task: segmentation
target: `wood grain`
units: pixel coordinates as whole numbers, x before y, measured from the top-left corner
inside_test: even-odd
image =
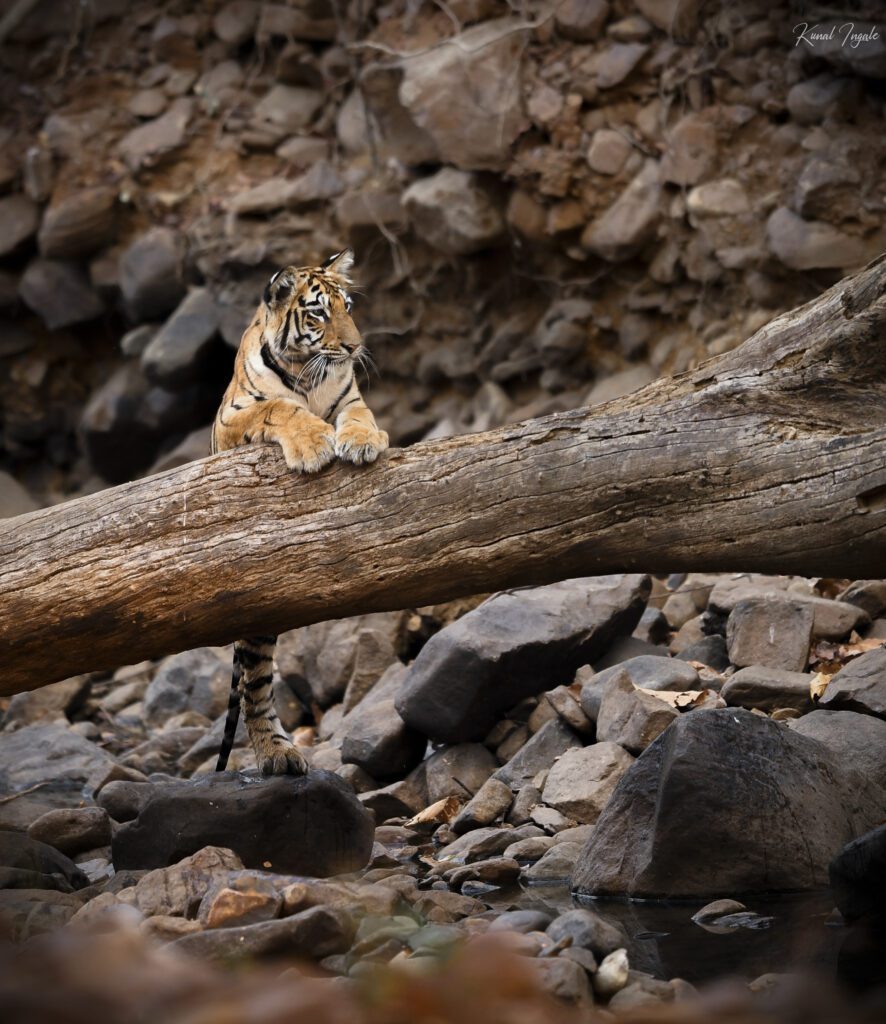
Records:
[[[886,262],[880,260],[803,307],[773,320],[741,347],[694,370],[593,410],[576,410],[490,431],[387,452],[375,466],[360,469],[337,464],[312,477],[291,475],[275,446],[252,446],[0,523],[0,694],[30,689],[85,671],[108,669],[177,651],[369,611],[414,606],[506,587],[621,571],[753,571],[886,578]]]

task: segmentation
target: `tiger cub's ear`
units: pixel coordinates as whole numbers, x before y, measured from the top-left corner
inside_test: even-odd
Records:
[[[286,267],[276,272],[270,279],[263,292],[263,300],[266,305],[273,306],[285,301],[290,297],[294,286],[294,276],[290,267]]]
[[[346,278],[354,263],[354,255],[351,249],[346,249],[342,251],[334,254],[324,261],[321,266],[323,270]]]

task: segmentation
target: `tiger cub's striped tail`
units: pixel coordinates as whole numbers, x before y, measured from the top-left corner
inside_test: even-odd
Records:
[[[215,771],[225,771],[234,744],[242,706],[247,718],[255,717],[256,711],[266,712],[266,705],[269,701],[273,669],[273,656],[277,638],[273,636],[259,636],[236,641],[234,645],[232,679],[224,732]],[[273,704],[270,712],[273,716]]]

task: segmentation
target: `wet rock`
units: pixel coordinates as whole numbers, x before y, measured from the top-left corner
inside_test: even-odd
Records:
[[[182,275],[183,253],[181,237],[171,228],[159,227],[151,229],[137,239],[123,252],[120,263],[120,287],[128,309],[135,320],[161,319],[175,307],[185,294],[185,287]]]
[[[104,774],[117,763],[111,755],[88,740],[70,731],[66,726],[57,724],[35,724],[4,734],[0,743],[0,787],[5,795],[22,794],[0,806],[0,828],[25,829],[42,814],[53,808],[82,805],[84,798],[84,787]]]
[[[445,872],[443,878],[454,891],[462,891],[464,884],[470,882],[477,882],[498,887],[516,882],[522,869],[516,860],[503,856],[497,856],[488,860],[476,861],[468,865],[451,869]]]
[[[707,904],[692,916],[692,921],[698,924],[708,924],[723,916],[742,912],[747,909],[743,903],[729,899],[720,899]]]
[[[35,259],[28,266],[20,282],[19,293],[24,302],[41,318],[48,329],[52,331],[65,327],[94,320],[104,312],[104,303],[81,268],[73,263],[44,259]]]
[[[580,965],[568,959],[559,957],[545,958],[541,957],[530,961],[544,991],[560,1002],[570,1006],[585,1007],[593,1004],[593,994],[587,973]]]
[[[132,171],[136,171],[145,166],[152,166],[169,153],[184,143],[188,126],[194,110],[194,100],[188,97],[179,97],[173,101],[167,111],[159,117],[133,129],[125,135],[119,144],[119,151],[122,158]]]
[[[670,725],[679,713],[668,704],[656,697],[637,690],[626,672],[622,671],[604,685],[596,723],[597,740],[619,744],[630,753],[639,754]]]
[[[728,679],[720,691],[722,696],[728,705],[772,711],[778,708],[794,708],[802,712],[813,709],[810,686],[813,677],[808,674],[758,666],[752,666],[741,670]]]
[[[522,109],[520,65],[519,55],[525,42],[524,34],[517,30],[516,19],[502,18],[478,25],[416,57],[402,60],[404,75],[400,90],[400,99],[415,121],[434,141],[440,153],[445,154],[447,161],[464,170],[501,170],[507,165],[511,144],[527,125]]]
[[[688,113],[667,134],[666,149],[661,166],[661,179],[679,185],[695,185],[704,179],[713,168],[717,155],[717,144],[716,133],[712,124],[700,114]]]
[[[108,845],[111,840],[111,826],[109,816],[102,807],[63,808],[49,811],[39,817],[28,829],[29,837],[53,847],[69,857],[74,855]]]
[[[262,778],[253,773],[220,773],[153,786],[136,819],[116,831],[112,847],[115,868],[165,866],[208,845],[224,843],[232,847],[247,867],[324,877],[361,868],[369,859],[373,841],[373,824],[346,783],[331,773],[314,770],[305,777],[282,776]]]
[[[494,191],[473,174],[447,167],[430,176],[419,179],[404,192],[402,202],[408,212],[416,233],[435,248],[450,255],[464,255],[492,247],[503,239],[505,224],[499,201]]]
[[[576,908],[559,915],[547,928],[547,935],[556,942],[568,937],[572,940],[572,945],[590,950],[596,957],[601,958],[627,945],[627,937],[621,928],[610,923],[597,913],[583,908]]]
[[[503,817],[509,809],[513,801],[513,793],[507,784],[495,778],[488,778],[452,822],[450,827],[458,834],[489,825]]]
[[[69,858],[51,846],[19,833],[0,831],[0,889],[49,889],[69,893],[89,885],[88,879]]]
[[[421,733],[409,727],[397,712],[393,699],[385,699],[359,709],[359,715],[344,728],[341,749],[342,759],[345,763],[356,764],[374,778],[383,780],[402,775],[418,765],[423,758],[426,746],[426,739]]]
[[[542,798],[545,804],[558,810],[575,821],[583,823],[592,823],[596,821],[612,794],[618,781],[633,762],[633,758],[614,742],[598,742],[589,747],[569,749],[552,765],[542,792]]]
[[[846,845],[829,865],[829,880],[836,904],[844,918],[850,922],[862,919],[886,920],[886,830],[886,825],[881,825]]]
[[[647,160],[642,168],[611,207],[589,224],[582,235],[581,243],[584,248],[611,262],[623,261],[633,255],[652,238],[661,213],[661,183],[658,163],[653,160]]]
[[[0,198],[0,257],[6,256],[12,253],[36,234],[39,222],[38,206],[25,196],[18,193]]]
[[[111,240],[115,226],[116,191],[110,187],[100,186],[76,192],[62,200],[49,206],[45,211],[38,235],[38,243],[41,254],[46,258],[69,259],[85,255],[100,248]]]
[[[206,358],[219,328],[219,312],[212,295],[207,288],[194,288],[186,296],[160,330],[147,345],[141,357],[141,365],[144,375],[149,381],[175,390],[200,379],[204,375]]]
[[[647,576],[612,576],[568,581],[546,587],[524,589],[496,595],[431,638],[415,659],[396,704],[406,723],[432,738],[452,743],[482,738],[505,710],[523,698],[570,680],[579,666],[595,659],[617,635],[631,632],[640,617],[650,585]]]
[[[849,711],[815,710],[789,723],[789,727],[795,732],[818,741],[828,748],[836,759],[844,764],[851,765],[863,775],[886,791],[886,722],[870,715]]]
[[[886,647],[881,647],[864,654],[848,663],[833,676],[819,702],[820,707],[836,710],[850,710],[886,718]]]
[[[737,666],[762,666],[794,672],[802,672],[807,663],[813,627],[813,612],[807,605],[785,599],[777,600],[762,598],[739,602],[730,614],[727,624],[726,635],[730,661]]]
[[[3,729],[8,730],[42,722],[61,721],[67,726],[68,716],[73,714],[81,708],[89,695],[91,684],[91,676],[85,675],[76,677],[13,696],[3,720]]]
[[[597,39],[609,14],[609,4],[604,0],[566,0],[555,8],[555,24],[558,32],[568,39],[578,42],[588,42]]]
[[[624,775],[597,824],[572,877],[577,891],[594,895],[685,898],[767,891],[796,891],[825,886],[827,864],[841,845],[878,821],[880,802],[871,784],[833,759],[821,745],[744,709],[722,709],[682,715],[641,756]],[[716,854],[725,847],[733,852],[727,862]]]
[[[805,220],[783,206],[778,208],[769,216],[766,226],[767,242],[772,253],[788,267],[795,270],[804,270],[853,267],[865,263],[871,254],[871,246],[862,239],[847,234],[827,223],[820,221]]]
[[[565,754],[569,749],[582,747],[582,740],[557,716],[544,724],[518,751],[510,760],[495,773],[495,778],[507,784],[515,792],[521,789],[535,778],[540,771],[548,769],[557,758]]]
[[[231,682],[231,664],[218,648],[198,648],[167,657],[161,663],[144,696],[144,720],[151,727],[160,726],[173,716],[188,710],[194,710],[212,719],[226,712]]]

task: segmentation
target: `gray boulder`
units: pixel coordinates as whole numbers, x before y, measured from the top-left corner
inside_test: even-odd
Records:
[[[621,673],[607,682],[604,688],[596,720],[597,741],[609,741],[619,745],[631,753],[639,754],[670,725],[679,713],[665,701],[637,689],[625,673]]]
[[[212,719],[226,711],[230,690],[232,665],[230,660],[222,655],[218,648],[198,648],[167,657],[160,665],[144,696],[143,713],[146,724],[152,727],[160,726],[173,716],[188,710],[196,711]]]
[[[555,760],[571,749],[582,747],[582,741],[559,717],[555,717],[544,724],[517,752],[510,760],[495,773],[494,777],[508,785],[515,792],[523,788],[540,772],[549,768]]]
[[[623,575],[575,579],[544,587],[520,589],[497,594],[431,638],[419,654],[397,699],[397,707],[407,724],[431,738],[451,743],[482,739],[500,717],[522,699],[571,681],[577,669],[601,656],[615,636],[629,635],[640,619],[650,588],[649,576]]]
[[[843,767],[821,744],[742,708],[692,712],[682,716],[641,755],[619,782],[576,866],[571,883],[578,892],[592,895],[661,898],[693,898],[759,892],[803,891],[826,887],[828,862],[846,844],[882,819],[882,795],[859,774]]]
[[[51,331],[96,319],[104,312],[104,303],[82,268],[76,263],[51,259],[35,259],[28,266],[20,282],[19,291],[22,299],[43,321],[47,328]]]
[[[542,798],[545,804],[556,809],[575,821],[590,824],[597,820],[611,796],[619,780],[635,760],[618,744],[610,742],[598,742],[587,747],[569,749],[551,765],[542,793]]]
[[[881,647],[866,653],[851,661],[833,676],[819,702],[822,708],[851,710],[886,718],[886,647]]]
[[[185,294],[183,275],[183,243],[180,236],[170,228],[158,227],[150,230],[133,242],[122,255],[120,265],[120,287],[127,307],[135,320],[161,318],[171,311]]]
[[[799,673],[806,667],[814,619],[812,610],[806,605],[786,599],[778,600],[763,598],[741,601],[735,606],[728,619],[726,633],[730,661],[737,666],[765,666]]]
[[[369,861],[374,837],[373,817],[362,808],[351,788],[335,774],[313,770],[305,777],[281,776],[263,778],[256,773],[216,773],[191,779],[152,785],[134,820],[116,830],[111,847],[115,869],[165,867],[207,846],[230,847],[246,867],[321,877],[360,869]]]
[[[219,311],[209,289],[195,288],[189,292],[161,329],[148,344],[141,356],[141,366],[146,378],[152,383],[175,389],[199,380],[205,371],[205,360],[219,328]]]
[[[771,711],[780,708],[791,708],[801,711],[812,710],[812,701],[810,687],[813,676],[809,674],[759,666],[752,666],[740,670],[727,680],[720,692],[727,705]]]
[[[881,788],[886,794],[886,721],[872,716],[850,711],[815,710],[787,723],[793,731],[822,743],[840,763],[850,765]]]

